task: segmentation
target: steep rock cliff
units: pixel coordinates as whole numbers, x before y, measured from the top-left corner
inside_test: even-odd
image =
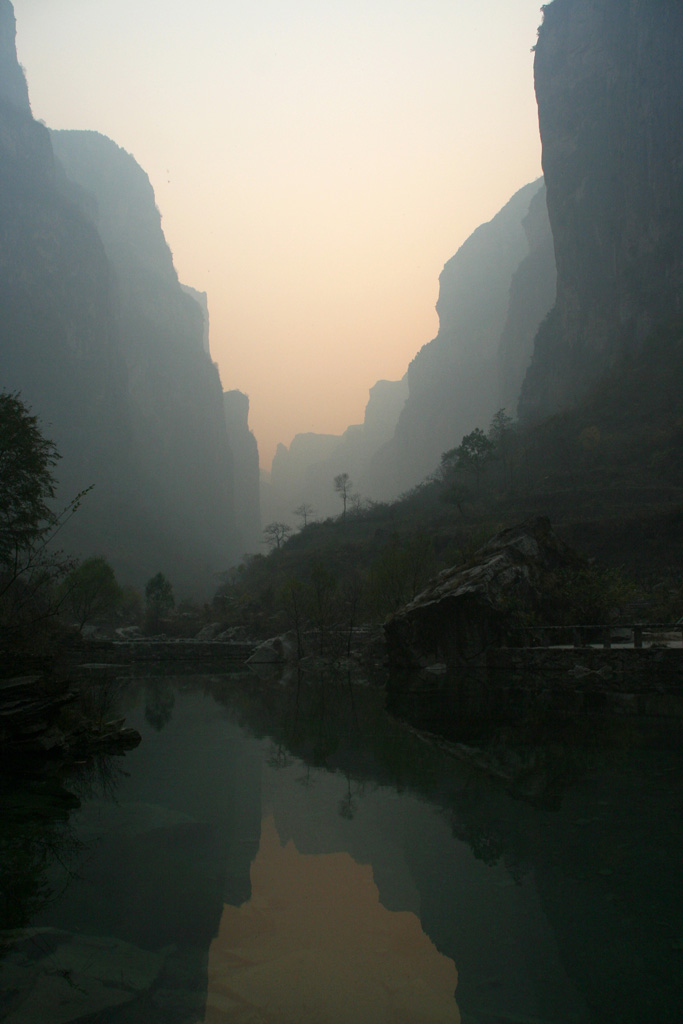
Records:
[[[337,514],[340,507],[338,495],[333,490],[334,476],[345,472],[350,475],[354,489],[364,496],[373,496],[373,482],[370,469],[373,456],[392,436],[408,393],[406,377],[398,381],[383,380],[376,382],[370,390],[362,424],[351,425],[342,435],[325,435],[312,433],[296,435],[289,448],[279,444],[273,462],[269,485],[264,495],[269,520],[276,519],[293,522],[292,510],[304,503],[312,505],[320,517]]]
[[[179,284],[148,177],[131,156],[106,137],[94,132],[62,131],[52,133],[53,148],[69,182],[79,187],[82,207],[91,217],[102,240],[112,272],[111,291],[116,306],[120,345],[127,371],[127,389],[137,490],[132,530],[147,531],[149,523],[163,525],[162,535],[151,544],[160,565],[172,563],[180,579],[210,580],[211,574],[226,566],[233,553],[232,466],[225,425],[220,377],[204,346],[205,326],[201,307]]]
[[[303,501],[313,504],[321,514],[335,514],[340,506],[331,484],[337,473],[349,472],[355,489],[362,497],[388,501],[421,481],[438,466],[442,452],[460,442],[463,435],[478,427],[486,428],[495,412],[503,406],[514,416],[521,386],[530,359],[537,330],[555,300],[556,282],[553,243],[547,213],[543,181],[536,181],[518,191],[492,221],[477,228],[442,270],[437,308],[440,324],[438,336],[419,351],[401,382],[381,381],[372,389],[363,424],[349,427],[343,435],[297,435],[289,449],[281,444],[275,456],[267,500],[271,518],[291,518],[291,509]]]
[[[520,415],[531,421],[576,402],[600,376],[637,351],[658,328],[669,328],[680,318],[683,281],[683,66],[680,56],[683,39],[683,7],[678,0],[556,0],[545,7],[535,58],[535,76],[549,216],[554,238],[558,274],[557,303],[539,332],[521,400]]]
[[[66,503],[80,490],[94,483],[95,488],[77,516],[79,535],[85,549],[108,550],[124,517],[130,495],[130,425],[126,392],[127,381],[110,290],[110,270],[101,240],[85,214],[76,206],[74,194],[61,184],[47,129],[32,119],[26,86],[16,58],[14,12],[9,0],[0,0],[0,310],[1,387],[19,391],[41,420],[46,433],[55,440],[63,457],[58,468],[61,502]]]
[[[130,157],[94,133],[60,133],[53,139],[72,177],[56,162],[49,132],[32,119],[25,82],[16,60],[14,11],[8,0],[0,0],[0,341],[3,387],[20,391],[62,453],[58,474],[62,501],[93,483],[95,488],[59,539],[75,554],[105,554],[123,578],[139,584],[161,568],[181,591],[204,588],[230,560],[233,514],[228,450],[220,380],[203,348],[202,314],[197,304],[180,290],[147,178]]]
[[[232,455],[234,491],[234,506],[237,538],[240,554],[260,552],[263,539],[261,529],[259,456],[257,440],[248,425],[249,397],[238,390],[231,390],[223,394],[225,420],[229,447]]]
[[[547,212],[545,189],[541,188],[532,198],[527,215],[522,222],[530,250],[515,272],[511,282],[506,320],[500,339],[497,364],[499,384],[497,407],[505,408],[510,415],[515,415],[524,378],[533,354],[535,336],[539,327],[551,308],[555,298],[557,276],[554,255],[554,245]]]
[[[494,412],[504,404],[514,414],[517,388],[530,353],[537,327],[555,298],[552,253],[548,244],[543,182],[533,182],[518,191],[490,222],[477,228],[442,270],[437,308],[440,322],[438,336],[419,351],[408,369],[409,394],[393,437],[375,456],[371,471],[375,488],[373,497],[390,498],[420,482],[438,466],[442,452],[460,442],[463,435],[477,427],[486,428]],[[533,277],[536,267],[549,254],[550,265],[538,281]],[[506,378],[501,382],[501,359]]]

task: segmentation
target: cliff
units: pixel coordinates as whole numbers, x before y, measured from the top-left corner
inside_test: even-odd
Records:
[[[538,334],[532,363],[524,385],[519,414],[529,421],[576,403],[601,376],[637,354],[658,330],[670,328],[680,318],[683,289],[683,71],[680,56],[683,33],[683,6],[676,0],[653,4],[647,0],[557,0],[546,6],[535,55],[535,76],[549,217],[554,238],[558,277],[556,304]]]
[[[509,415],[515,415],[524,379],[533,354],[535,336],[539,327],[551,308],[555,298],[557,273],[554,256],[554,244],[547,212],[545,188],[541,188],[532,198],[528,212],[522,223],[527,239],[529,251],[516,270],[511,281],[506,319],[500,339],[497,364],[499,385],[498,407],[507,409]]]
[[[83,209],[90,214],[102,240],[111,270],[111,292],[116,306],[119,342],[127,372],[127,390],[135,474],[138,482],[132,533],[146,532],[149,524],[154,524],[152,547],[158,565],[174,565],[176,577],[210,580],[211,574],[226,566],[233,552],[231,532],[234,528],[231,457],[226,435],[220,377],[204,346],[204,317],[196,301],[180,287],[148,177],[130,154],[96,132],[52,132],[53,149],[69,181],[79,187]],[[157,519],[162,527],[161,537],[157,535]]]
[[[161,568],[180,591],[199,590],[213,582],[213,573],[227,567],[234,552],[230,457],[219,376],[203,346],[203,316],[196,302],[181,291],[163,234],[150,183],[133,158],[97,133],[50,133],[31,117],[25,83],[14,52],[15,19],[9,0],[0,0],[0,276],[2,387],[20,391],[64,456],[58,467],[61,500],[94,483],[94,490],[59,539],[75,554],[105,554],[124,579],[140,584]]]
[[[55,440],[63,457],[59,465],[60,499],[63,504],[88,485],[96,486],[78,515],[80,535],[87,550],[105,550],[115,538],[117,523],[124,522],[130,492],[130,423],[126,392],[127,378],[119,342],[110,286],[110,270],[100,237],[67,188],[62,188],[47,129],[32,119],[24,78],[16,60],[14,11],[8,0],[0,0],[0,310],[0,351],[2,355],[2,388],[19,391],[41,420],[46,433]]]
[[[380,380],[370,390],[362,424],[351,425],[342,435],[326,435],[311,433],[296,435],[288,448],[280,443],[273,461],[269,486],[264,492],[264,504],[268,510],[267,520],[294,521],[292,510],[303,503],[313,505],[319,518],[339,513],[339,499],[333,488],[334,477],[341,473],[349,473],[355,490],[364,496],[373,496],[373,483],[370,469],[373,456],[392,436],[408,393],[407,379],[397,381]]]
[[[231,390],[223,394],[225,420],[233,467],[234,503],[236,530],[240,553],[260,553],[263,538],[261,529],[259,456],[257,440],[248,425],[249,397],[238,390]]]
[[[13,7],[9,0],[0,0],[0,104],[30,118],[31,114],[27,84],[22,70],[17,61],[15,44],[16,32],[16,26]]]
[[[555,298],[554,266],[542,182],[534,182],[519,190],[490,222],[477,228],[442,270],[437,308],[440,324],[437,337],[420,350],[408,368],[409,394],[392,439],[375,456],[371,469],[375,490],[372,497],[391,498],[419,482],[439,465],[441,453],[459,443],[463,435],[478,427],[487,428],[493,414],[502,406],[515,413],[518,390],[538,326]]]
[[[553,246],[542,180],[520,189],[490,222],[479,227],[446,264],[441,274],[437,311],[440,323],[438,335],[418,352],[401,382],[380,381],[372,388],[363,424],[349,427],[343,435],[297,435],[289,449],[281,444],[275,456],[268,495],[269,518],[291,520],[291,509],[303,501],[313,504],[323,516],[337,513],[340,505],[331,485],[335,475],[348,471],[355,490],[364,498],[389,501],[417,484],[438,467],[442,452],[452,447],[477,426],[486,429],[494,413],[503,406],[514,416],[522,382],[532,355],[535,334],[556,298],[556,277]]]
[[[203,347],[208,356],[210,353],[210,319],[207,293],[198,290],[186,284],[181,284],[180,286],[183,292],[192,298],[199,305],[202,314],[203,328]]]

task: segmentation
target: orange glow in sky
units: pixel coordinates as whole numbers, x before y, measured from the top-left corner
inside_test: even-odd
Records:
[[[540,174],[540,150],[530,54],[540,19],[539,0],[419,0],[194,0],[14,0],[19,58],[26,70],[34,115],[53,127],[101,130],[134,155],[150,176],[181,281],[208,293],[211,319],[211,348],[226,389],[237,387],[251,396],[250,421],[259,442],[262,465],[269,466],[276,443],[302,431],[339,432],[362,417],[369,387],[379,378],[401,378],[415,352],[437,332],[436,302],[440,269],[475,227],[492,217],[514,191]]]

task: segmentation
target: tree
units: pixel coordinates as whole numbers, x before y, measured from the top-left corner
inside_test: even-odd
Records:
[[[280,522],[271,522],[263,530],[265,542],[272,549],[280,550],[282,546],[292,533],[292,529],[287,524]]]
[[[113,612],[121,599],[123,593],[116,580],[114,570],[104,558],[92,557],[85,560],[70,573],[64,582],[63,591],[68,606],[72,612],[81,631],[87,622]]]
[[[477,487],[479,487],[481,472],[494,456],[495,446],[493,441],[479,427],[470,433],[464,436],[459,446],[442,454],[441,465],[445,475],[449,475],[454,471],[473,471],[475,475]]]
[[[171,583],[160,571],[148,581],[145,588],[145,595],[148,613],[157,620],[171,612],[175,605],[175,600]]]
[[[17,394],[0,393],[0,568],[17,575],[23,561],[45,538],[56,519],[48,503],[55,495],[55,481],[52,471],[60,457],[54,444],[42,435],[36,417],[31,415]]]
[[[58,514],[50,506],[56,486],[53,470],[60,458],[54,443],[43,435],[36,418],[16,393],[0,392],[0,620],[7,634],[18,640],[21,635],[34,637],[38,623],[45,623],[58,613],[55,584],[73,568],[73,562],[60,553],[48,550],[48,545],[64,524],[77,510],[87,491],[81,492]]]
[[[416,596],[423,588],[435,569],[435,564],[432,537],[428,534],[420,531],[402,539],[395,533],[370,567],[369,576],[369,596],[370,604],[377,616],[383,616],[398,609]]]
[[[343,519],[345,520],[346,517],[347,503],[351,494],[352,485],[349,474],[346,471],[334,477],[334,491],[339,494],[343,503]]]
[[[501,408],[492,418],[489,428],[488,437],[493,443],[496,455],[500,460],[503,468],[504,480],[511,471],[511,462],[516,442],[516,433],[513,419]]]
[[[323,655],[327,636],[334,622],[336,610],[335,594],[337,583],[334,573],[324,565],[320,559],[315,559],[311,571],[311,620],[318,631],[319,643],[319,654]]]
[[[303,528],[307,527],[309,518],[314,515],[316,510],[309,504],[304,502],[294,510],[294,514],[301,518],[303,522]]]

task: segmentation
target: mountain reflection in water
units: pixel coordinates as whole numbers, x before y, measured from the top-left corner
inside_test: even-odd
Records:
[[[479,704],[449,710],[460,744],[430,740],[385,714],[383,692],[336,677],[263,680],[238,674],[135,678],[129,682],[121,712],[144,735],[140,747],[86,777],[0,786],[0,1022],[11,1024],[347,1024],[454,1022],[489,1024],[681,1024],[682,1015],[680,850],[683,842],[680,725],[639,719],[545,718],[540,712],[514,722],[483,715]]]
[[[371,866],[358,864],[346,853],[301,855],[291,840],[282,846],[272,816],[263,820],[260,847],[251,869],[252,896],[242,907],[224,906],[218,937],[210,944],[206,1024],[243,1024],[257,1020],[266,1024],[320,1024],[358,1024],[365,1021],[375,1024],[458,1024],[460,1019],[454,998],[458,975],[453,961],[439,953],[423,931],[418,916],[409,912],[391,912],[381,905]]]

